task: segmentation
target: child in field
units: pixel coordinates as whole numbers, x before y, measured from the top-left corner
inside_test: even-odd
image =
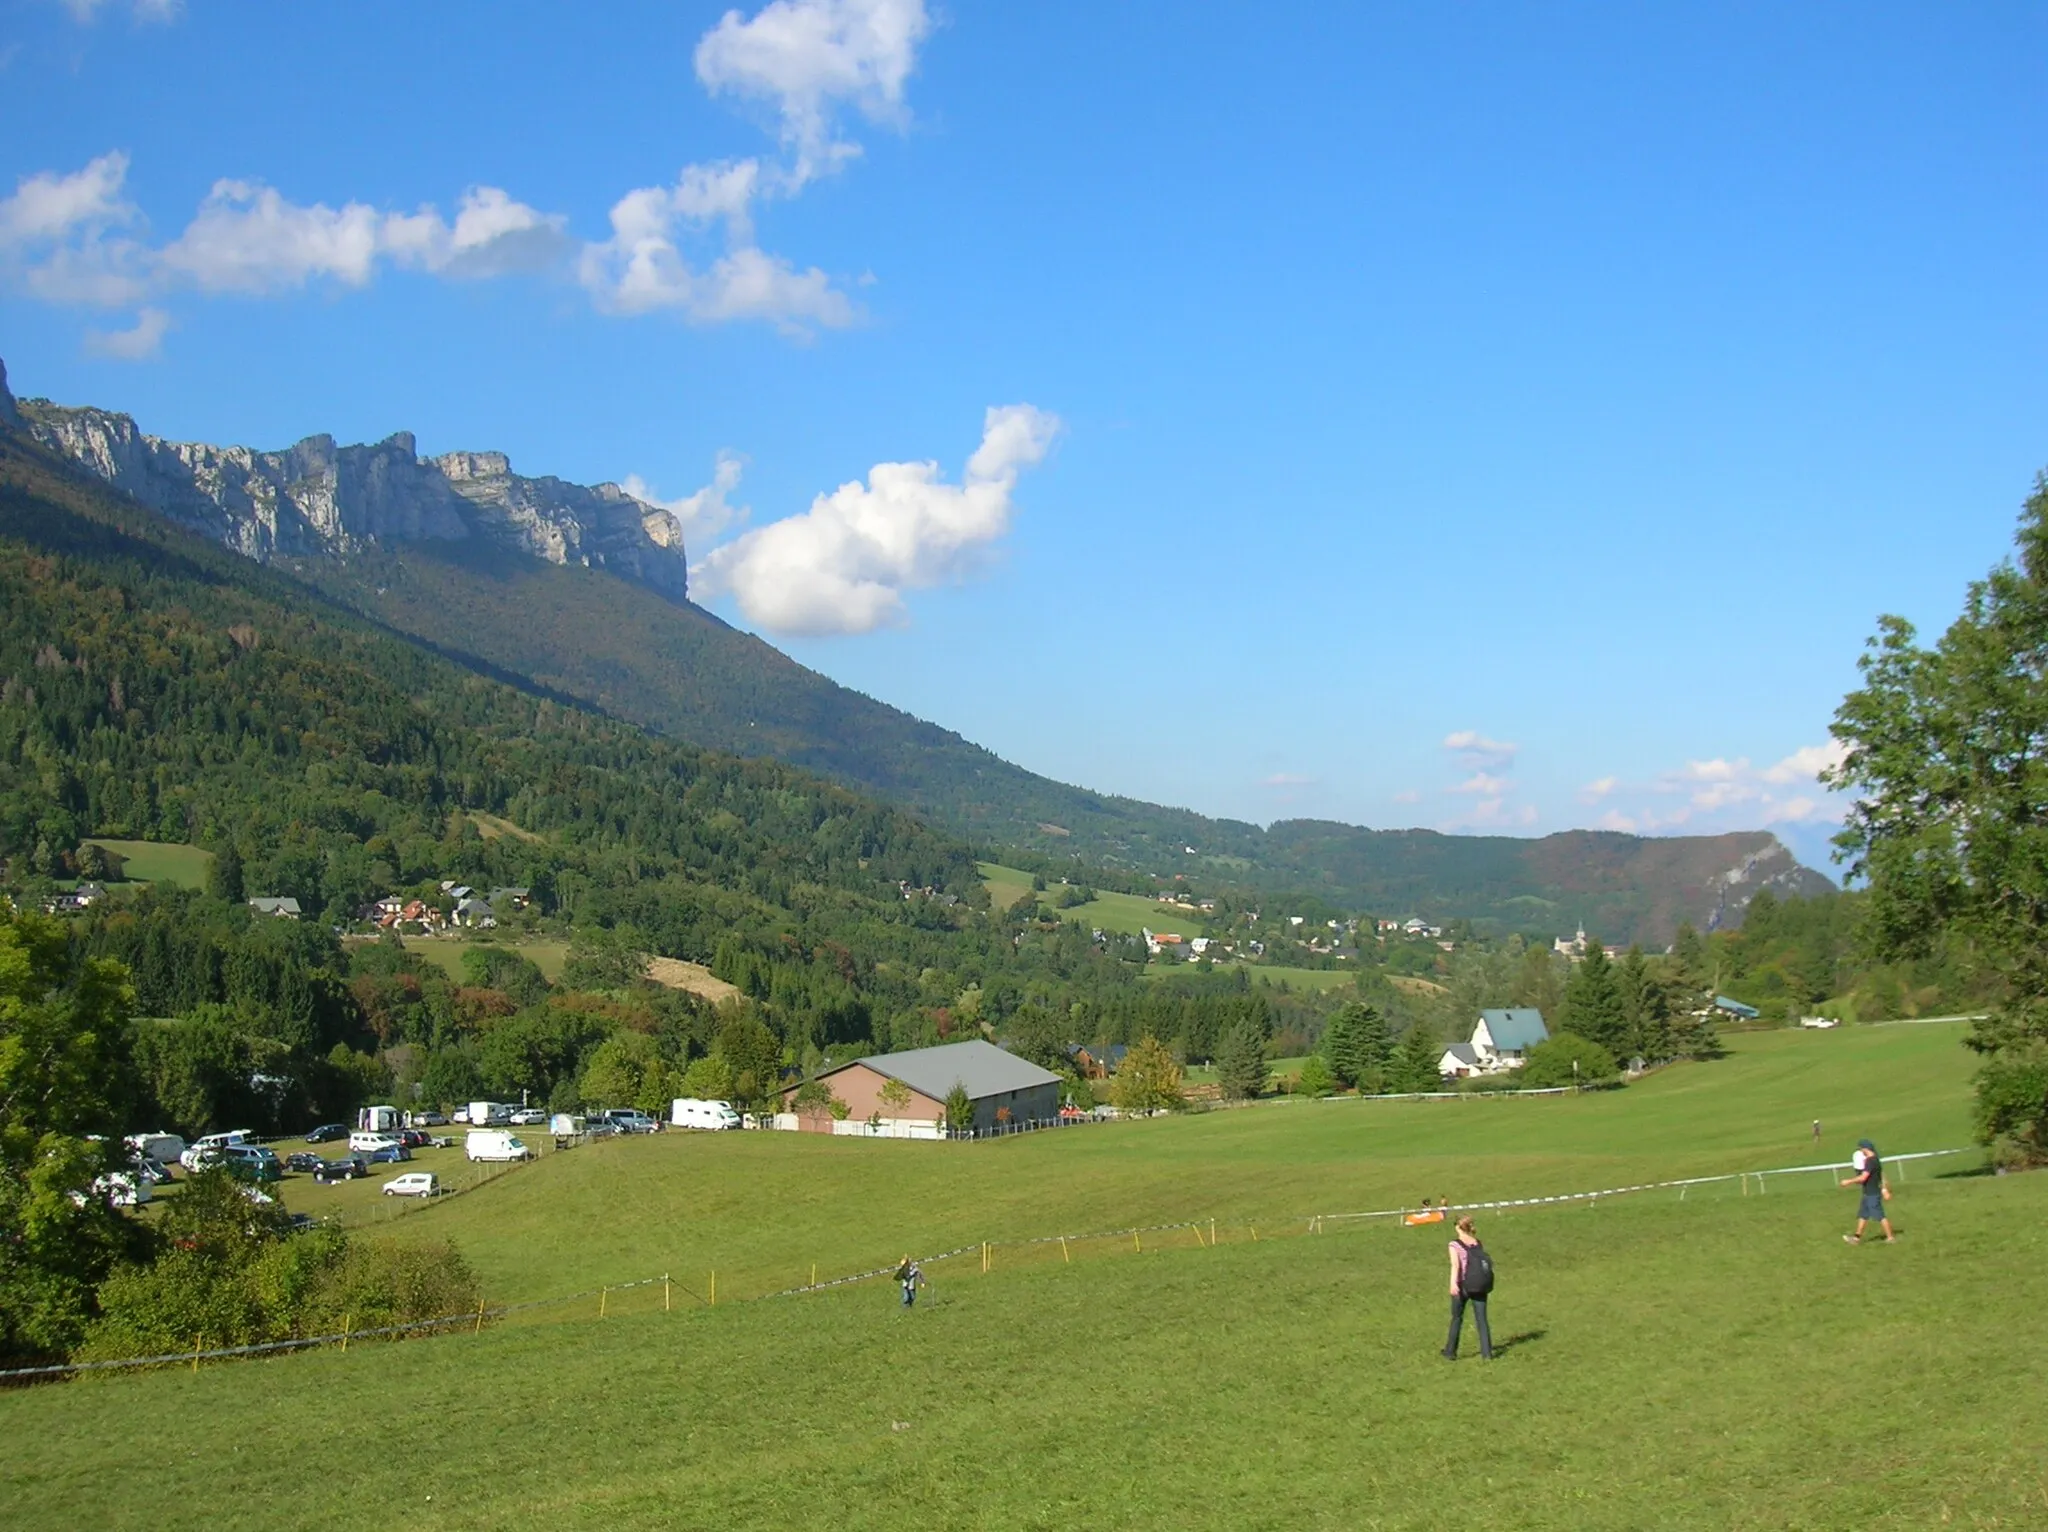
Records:
[[[1456,1225],[1456,1237],[1448,1245],[1450,1261],[1450,1331],[1442,1354],[1448,1361],[1456,1359],[1461,1336],[1464,1313],[1468,1303],[1473,1307],[1482,1358],[1490,1360],[1493,1356],[1487,1310],[1487,1301],[1493,1285],[1492,1263],[1477,1236],[1470,1216],[1460,1217]]]
[[[1843,1187],[1859,1185],[1862,1191],[1856,1228],[1853,1234],[1844,1235],[1845,1243],[1860,1244],[1867,1224],[1874,1219],[1882,1227],[1886,1242],[1896,1242],[1896,1235],[1889,1221],[1885,1206],[1891,1195],[1883,1180],[1882,1163],[1871,1140],[1860,1140],[1853,1161],[1857,1174],[1840,1182]]]

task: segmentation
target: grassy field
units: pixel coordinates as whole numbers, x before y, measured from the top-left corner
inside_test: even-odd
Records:
[[[658,1285],[470,1336],[49,1387],[0,1396],[0,1483],[10,1527],[368,1528],[405,1520],[469,1527],[894,1526],[1796,1527],[2048,1524],[2048,1445],[2029,1425],[2048,1399],[2036,1360],[2048,1338],[2042,1261],[2048,1176],[1994,1178],[1911,1167],[1894,1203],[1902,1244],[1844,1247],[1852,1196],[1821,1175],[1780,1178],[1745,1198],[1732,1186],[1481,1216],[1502,1275],[1493,1314],[1499,1361],[1442,1363],[1443,1233],[1378,1222],[1308,1233],[1303,1214],[1611,1186],[1652,1177],[1809,1163],[1815,1116],[1831,1159],[1866,1132],[1892,1152],[1966,1143],[1970,1060],[1945,1026],[1745,1035],[1724,1062],[1666,1070],[1624,1091],[1557,1100],[1292,1103],[951,1146],[760,1134],[666,1135],[576,1148],[384,1225],[391,1233],[456,1239],[498,1300],[566,1293],[670,1270],[685,1281],[664,1313]],[[935,1264],[926,1304],[903,1316],[883,1283],[753,1303],[736,1301],[805,1279],[970,1242],[1216,1217],[1216,1245],[1188,1232],[1017,1248]],[[717,1267],[721,1306],[697,1299]]]
[[[1058,912],[1062,919],[1094,929],[1136,935],[1147,929],[1190,935],[1202,934],[1209,928],[1201,915],[1161,904],[1156,898],[1104,891],[1088,902]],[[989,862],[978,865],[996,910],[1004,909],[1031,891],[1031,874]],[[1057,884],[1044,897],[1049,905]]]
[[[453,978],[462,978],[462,955],[472,946],[510,947],[534,963],[551,983],[559,979],[565,962],[568,943],[563,939],[545,938],[522,942],[478,943],[463,937],[406,937],[404,941],[406,948],[440,967]]]
[[[142,841],[93,838],[89,843],[101,846],[123,859],[125,876],[132,881],[165,882],[187,888],[202,889],[213,855],[195,846]]]

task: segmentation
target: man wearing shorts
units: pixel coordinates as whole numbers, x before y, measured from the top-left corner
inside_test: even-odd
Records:
[[[1860,1139],[1854,1161],[1857,1167],[1857,1174],[1840,1182],[1843,1187],[1858,1185],[1862,1190],[1855,1232],[1844,1236],[1845,1243],[1860,1245],[1867,1223],[1877,1221],[1883,1229],[1886,1242],[1896,1242],[1896,1236],[1884,1207],[1891,1194],[1883,1182],[1882,1165],[1872,1141]]]

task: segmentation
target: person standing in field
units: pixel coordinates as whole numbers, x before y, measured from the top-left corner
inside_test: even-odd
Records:
[[[1818,1119],[1814,1119],[1812,1126],[1812,1136],[1814,1143],[1818,1144],[1822,1135],[1822,1122]]]
[[[1859,1141],[1856,1157],[1857,1174],[1840,1182],[1843,1187],[1857,1185],[1862,1188],[1858,1219],[1854,1233],[1842,1236],[1847,1244],[1861,1244],[1866,1225],[1873,1220],[1878,1222],[1883,1230],[1886,1242],[1896,1242],[1896,1235],[1889,1221],[1885,1206],[1891,1195],[1883,1180],[1882,1162],[1872,1141],[1865,1139]]]
[[[921,1268],[907,1253],[895,1274],[895,1279],[902,1287],[902,1306],[906,1309],[913,1308],[917,1289],[926,1284]]]
[[[1494,1285],[1494,1272],[1491,1260],[1477,1236],[1470,1215],[1458,1219],[1455,1238],[1448,1245],[1450,1264],[1450,1329],[1442,1355],[1449,1361],[1457,1358],[1465,1310],[1469,1303],[1473,1310],[1482,1358],[1490,1360],[1493,1355],[1486,1303]]]

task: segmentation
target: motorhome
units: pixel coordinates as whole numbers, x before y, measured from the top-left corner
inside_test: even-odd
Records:
[[[465,1148],[467,1158],[472,1161],[506,1162],[527,1160],[533,1158],[533,1152],[515,1133],[501,1129],[480,1129],[467,1133]]]
[[[403,1125],[399,1109],[389,1104],[363,1107],[358,1114],[357,1130],[368,1132],[395,1134]]]
[[[714,1131],[736,1129],[741,1126],[741,1117],[728,1101],[715,1099],[705,1100],[690,1098],[676,1098],[672,1103],[670,1122],[674,1127]]]
[[[176,1164],[187,1146],[183,1138],[173,1133],[159,1131],[152,1133],[139,1133],[128,1135],[124,1141],[133,1158],[151,1160],[161,1165]]]
[[[467,1104],[466,1110],[458,1115],[459,1119],[476,1127],[501,1126],[508,1124],[515,1108],[511,1105],[484,1101],[473,1101]]]

